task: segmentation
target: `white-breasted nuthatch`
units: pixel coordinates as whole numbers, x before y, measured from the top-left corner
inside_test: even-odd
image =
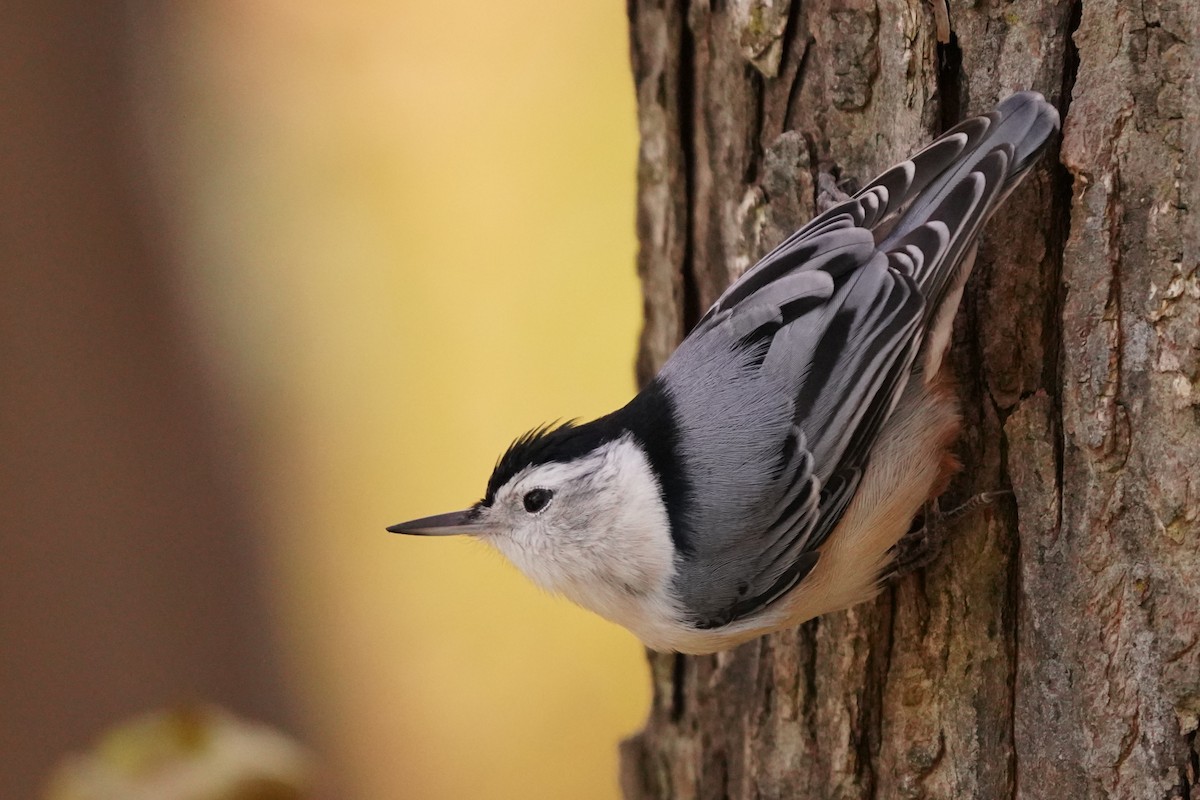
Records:
[[[719,650],[872,597],[894,558],[894,549],[926,502],[943,489],[957,465],[950,451],[961,423],[954,391],[939,375],[982,225],[1028,171],[1059,124],[1058,112],[1037,93],[1014,94],[988,114],[967,120],[794,233],[730,286],[682,342],[654,379],[624,407],[593,422],[540,428],[517,439],[497,462],[482,500],[467,510],[415,520],[388,528],[401,534],[475,534],[497,547],[533,581],[628,628],[652,649],[698,653]]]

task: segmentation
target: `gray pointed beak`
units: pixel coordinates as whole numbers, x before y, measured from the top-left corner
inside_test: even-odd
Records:
[[[486,533],[487,527],[478,518],[478,511],[474,508],[417,519],[387,527],[388,532],[413,535],[437,536]]]

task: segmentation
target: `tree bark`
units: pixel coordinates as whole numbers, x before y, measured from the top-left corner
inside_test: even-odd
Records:
[[[1200,54],[1200,6],[1189,0],[951,0],[949,9],[921,0],[630,0],[631,41],[641,136],[638,227],[646,311],[638,378],[646,380],[729,281],[816,212],[823,191],[839,181],[868,179],[969,113],[984,111],[1013,90],[1036,88],[1064,111],[1064,138],[989,224],[956,325],[951,364],[959,382],[966,425],[958,451],[964,468],[941,503],[947,508],[978,492],[1012,488],[1012,497],[956,522],[936,563],[893,584],[875,601],[709,658],[650,654],[656,699],[645,730],[622,745],[622,782],[627,798],[1200,798],[1197,732],[1200,698],[1200,282],[1197,170],[1200,166],[1200,97],[1193,76]]]

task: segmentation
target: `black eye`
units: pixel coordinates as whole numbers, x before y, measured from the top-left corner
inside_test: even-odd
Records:
[[[528,492],[524,495],[523,502],[525,510],[529,513],[536,513],[542,510],[550,501],[553,496],[553,491],[542,488],[536,488]]]

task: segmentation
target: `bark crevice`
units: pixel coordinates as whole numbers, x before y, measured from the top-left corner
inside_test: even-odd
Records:
[[[678,78],[679,118],[679,144],[682,155],[684,180],[683,193],[686,202],[684,221],[683,256],[681,273],[683,293],[681,314],[684,331],[690,330],[701,317],[701,303],[694,265],[695,238],[695,194],[697,159],[695,147],[697,74],[693,40],[688,11],[689,0],[678,0],[682,22],[679,26],[680,37]]]
[[[939,65],[937,81],[940,104],[940,131],[948,130],[958,123],[962,118],[963,73],[962,75],[963,55],[957,35],[953,28],[953,18],[951,18],[951,26],[948,42],[937,44],[937,53]]]

